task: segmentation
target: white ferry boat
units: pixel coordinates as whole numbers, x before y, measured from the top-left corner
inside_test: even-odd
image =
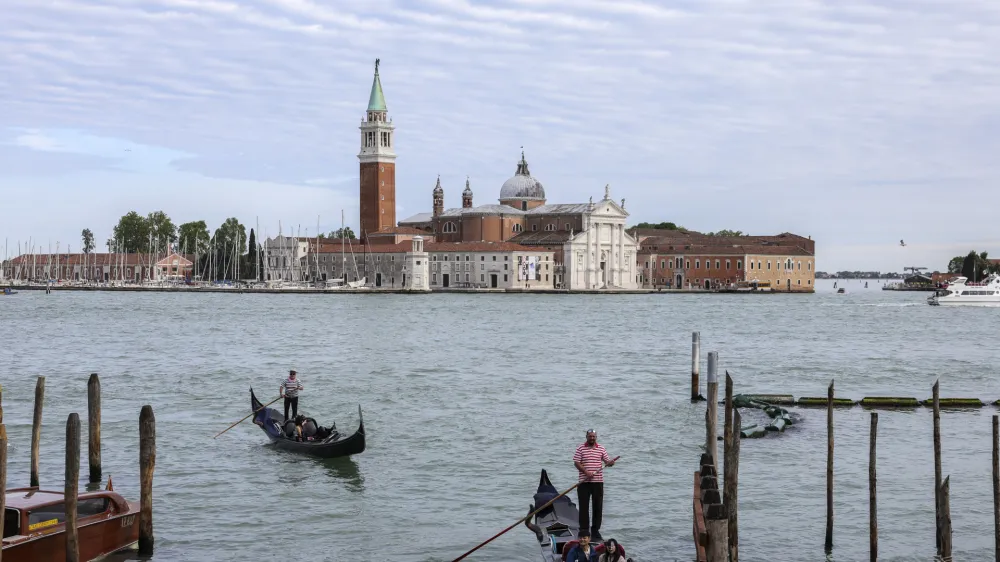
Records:
[[[991,274],[981,283],[968,283],[966,277],[957,277],[946,284],[944,288],[938,290],[928,298],[928,304],[932,305],[951,306],[1000,306],[1000,275]]]

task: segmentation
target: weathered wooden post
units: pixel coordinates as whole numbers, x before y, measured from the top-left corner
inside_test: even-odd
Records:
[[[992,472],[994,507],[995,541],[995,558],[997,562],[1000,562],[1000,416],[994,415],[992,419],[993,439]]]
[[[936,381],[932,388],[933,426],[933,444],[934,460],[935,482],[935,510],[936,532],[936,545],[939,555],[941,552],[941,502],[940,493],[942,482],[941,447],[940,432],[940,412],[939,389],[939,381]]]
[[[876,412],[871,413],[869,464],[869,487],[870,551],[870,562],[876,562],[878,558],[878,538],[876,481],[876,448],[878,417]]]
[[[80,422],[78,414],[74,412],[69,415],[66,426],[65,491],[64,501],[65,509],[65,550],[67,562],[79,562],[79,547],[77,517],[80,453]]]
[[[700,375],[700,332],[695,331],[692,335],[692,360],[691,383],[691,401],[698,401],[700,398],[700,383],[699,379]]]
[[[718,352],[711,352],[708,354],[707,403],[706,446],[706,452],[712,456],[713,462],[717,473],[718,472],[717,449],[717,411],[718,401],[717,397],[718,393],[717,368]]]
[[[732,419],[733,433],[730,446],[725,452],[724,479],[724,504],[726,508],[728,520],[729,562],[739,562],[738,552],[738,472],[739,464],[741,415],[734,407]]]
[[[728,534],[726,509],[724,504],[715,504],[706,506],[705,517],[706,515],[706,527],[708,538],[708,544],[706,548],[706,554],[707,562],[727,562],[728,558]]]
[[[98,373],[92,373],[88,381],[88,421],[89,433],[88,446],[89,468],[89,483],[99,483],[102,478],[101,455],[101,404],[100,383]]]
[[[2,398],[2,385],[0,385],[0,424],[3,424],[3,417]]]
[[[941,516],[940,521],[941,531],[940,535],[941,543],[941,549],[940,556],[946,562],[952,562],[952,532],[950,512],[950,474],[944,481],[940,490],[940,504]]]
[[[39,376],[36,383],[32,431],[31,452],[30,486],[35,487],[39,487],[39,449],[42,414],[44,399],[45,377]]]
[[[5,426],[0,423],[0,529],[5,529],[6,487],[7,450],[7,436]],[[2,550],[0,550],[0,560],[2,560]]]
[[[152,555],[154,539],[153,530],[152,487],[156,453],[155,448],[155,419],[151,405],[144,405],[141,410],[139,419],[140,445],[140,520],[138,549],[140,555]]]
[[[833,414],[834,382],[832,379],[828,388],[827,407],[827,430],[828,434],[827,445],[827,458],[826,477],[827,497],[825,549],[828,552],[832,551],[833,543],[833,463],[834,447]]]

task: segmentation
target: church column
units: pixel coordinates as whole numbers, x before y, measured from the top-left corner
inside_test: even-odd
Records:
[[[583,274],[583,289],[590,289],[590,284],[591,252],[591,227],[589,217],[585,215],[584,220],[584,226],[586,231]]]
[[[618,227],[619,255],[621,274],[620,272],[621,282],[620,286],[625,286],[624,279],[630,275],[630,268],[625,256],[625,239],[624,224],[620,224]]]

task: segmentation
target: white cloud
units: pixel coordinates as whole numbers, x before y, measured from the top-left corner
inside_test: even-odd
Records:
[[[382,82],[397,131],[397,202],[413,212],[428,208],[436,174],[443,174],[448,205],[457,204],[465,174],[473,176],[477,202],[488,202],[513,170],[521,145],[553,201],[583,201],[609,183],[628,200],[635,220],[668,220],[698,228],[811,234],[829,254],[827,268],[899,268],[906,265],[894,250],[834,251],[906,238],[916,247],[954,239],[956,225],[987,224],[1000,201],[997,125],[1000,106],[1000,11],[993,2],[872,4],[858,0],[825,3],[806,0],[664,2],[581,0],[370,0],[363,2],[321,2],[317,0],[54,0],[6,0],[0,31],[0,74],[17,87],[0,90],[0,125],[15,128],[0,151],[31,149],[60,160],[51,166],[65,178],[68,170],[109,166],[109,162],[61,158],[54,130],[77,130],[99,137],[189,155],[173,165],[204,178],[203,190],[236,179],[276,186],[323,186],[322,193],[356,197],[358,124],[368,98],[373,59],[382,58]],[[156,184],[134,161],[109,151],[84,153],[122,161],[133,182]],[[14,179],[0,170],[0,188],[22,192],[23,163]],[[38,222],[37,230],[60,228],[54,221]]]

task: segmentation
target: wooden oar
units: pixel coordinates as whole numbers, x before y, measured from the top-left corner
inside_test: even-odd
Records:
[[[566,495],[578,487],[583,482],[579,482],[558,495],[547,503],[531,512],[526,516],[518,520],[489,539],[485,541],[453,560],[453,562],[458,562],[512,529],[548,507],[560,498]],[[606,466],[602,466],[595,474],[602,472]],[[621,457],[618,456],[611,460],[615,462]]]
[[[255,411],[238,421],[234,423],[226,429],[219,433],[214,436],[213,439],[224,433],[228,431],[240,423],[266,408],[268,406],[276,402],[282,398],[284,398],[280,396],[267,404],[266,404],[259,409]]]

